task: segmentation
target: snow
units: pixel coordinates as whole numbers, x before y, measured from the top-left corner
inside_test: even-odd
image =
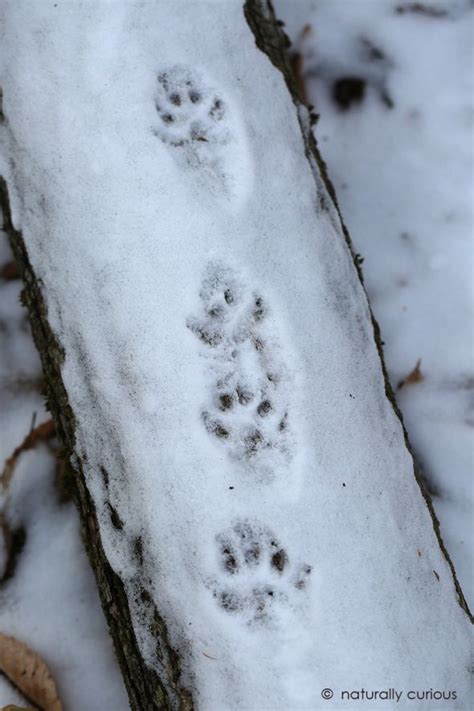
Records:
[[[468,602],[474,600],[472,520],[474,504],[472,480],[473,424],[472,373],[473,332],[472,251],[473,205],[472,183],[473,167],[472,138],[473,119],[472,42],[472,4],[465,2],[427,2],[420,4],[446,15],[437,17],[421,12],[395,13],[393,0],[350,3],[343,0],[302,0],[293,4],[280,0],[276,8],[304,61],[304,77],[309,99],[321,114],[315,132],[356,251],[364,256],[363,272],[369,299],[381,329],[389,375],[394,389],[420,359],[424,382],[400,389],[397,395],[417,461],[427,481],[445,540]],[[342,112],[330,96],[335,81],[348,76],[360,77],[368,83],[363,101]],[[383,96],[389,96],[393,106],[388,109]]]
[[[78,709],[98,707],[122,709],[127,708],[125,695],[113,654],[111,641],[107,633],[94,584],[88,569],[88,563],[78,531],[78,517],[71,515],[71,504],[57,506],[57,492],[54,487],[54,461],[47,451],[42,449],[23,455],[19,464],[10,490],[9,521],[14,528],[28,522],[26,548],[20,557],[17,571],[2,595],[2,612],[0,616],[2,631],[26,642],[42,656],[54,674],[65,708]],[[0,702],[12,702],[11,694],[8,689],[3,697],[0,693]]]
[[[81,711],[85,708],[112,708],[120,710],[128,708],[125,692],[101,610],[95,585],[80,537],[78,517],[71,502],[60,502],[55,479],[55,457],[43,443],[19,458],[9,488],[1,494],[2,515],[12,531],[24,528],[26,535],[25,544],[18,557],[13,576],[0,586],[0,630],[26,643],[41,655],[51,669],[65,706],[72,711]],[[38,425],[48,419],[39,391],[41,380],[40,364],[26,322],[26,314],[19,301],[20,284],[18,280],[6,281],[0,282],[0,332],[2,336],[0,354],[0,462],[4,462],[27,435],[33,422]],[[25,699],[2,677],[0,681],[0,706],[12,703],[25,706]],[[0,232],[0,266],[12,260],[5,235]],[[5,572],[4,539],[2,535],[2,560],[0,576]]]
[[[99,516],[102,542],[113,567],[126,583],[138,641],[150,666],[161,668],[145,610],[133,600],[140,586],[152,594],[184,661],[184,680],[201,709],[325,709],[321,689],[373,688],[457,689],[458,699],[451,708],[467,708],[468,620],[457,602],[450,570],[440,551],[405,448],[401,426],[385,396],[383,376],[370,325],[367,303],[333,209],[321,207],[301,136],[299,120],[281,76],[256,47],[239,2],[160,5],[132,2],[118,4],[32,3],[17,1],[2,3],[3,34],[0,71],[7,122],[2,129],[0,171],[9,179],[15,227],[22,230],[36,274],[41,278],[50,321],[66,355],[62,374],[77,421],[77,448]],[[411,708],[426,708],[426,702],[404,702]]]

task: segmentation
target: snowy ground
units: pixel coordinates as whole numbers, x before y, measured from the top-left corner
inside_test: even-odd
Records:
[[[460,2],[453,17],[429,17],[391,12],[393,3],[341,3],[300,3],[278,5],[304,58],[307,91],[322,114],[316,131],[357,250],[365,256],[364,273],[373,308],[381,324],[391,378],[396,386],[422,358],[423,382],[401,388],[399,398],[411,439],[435,498],[447,542],[468,593],[470,556],[467,537],[471,503],[469,439],[473,424],[470,365],[470,250],[468,241],[472,218],[468,193],[471,165],[465,154],[473,115],[463,69],[469,49],[469,31]],[[77,518],[70,503],[58,504],[54,480],[54,461],[45,444],[36,451],[23,455],[3,509],[15,529],[24,526],[28,535],[14,575],[0,590],[0,628],[32,644],[51,665],[68,709],[128,707],[99,608],[93,581],[79,541]],[[272,398],[263,396],[253,416],[256,422],[268,414],[261,436],[272,442],[273,460],[258,459],[253,468],[263,485],[294,458],[296,432],[284,424],[273,442],[272,418],[285,423],[285,412],[295,410],[292,375],[286,363],[294,361],[285,331],[271,313],[260,326],[265,301],[257,302],[246,281],[229,268],[211,263],[196,290],[200,292],[187,317],[188,332],[201,344],[204,382],[209,394],[202,418],[210,438],[219,435],[213,384],[217,376],[229,384],[241,402],[261,386],[261,364],[269,365],[266,353],[257,358],[243,338],[240,357],[248,391],[229,381],[226,328],[232,334],[247,329],[249,308],[255,311],[250,340],[272,341],[271,365],[279,374],[282,385]],[[19,285],[14,279],[1,282],[0,308],[2,347],[0,354],[2,461],[27,435],[34,411],[39,422],[46,418],[36,386],[40,373],[18,301]],[[240,126],[222,123],[211,137],[218,158],[208,166],[207,180],[210,191],[222,190],[238,206],[246,199],[245,182],[237,172],[222,181],[219,166],[229,130],[239,137]],[[354,74],[367,80],[366,94],[361,104],[341,112],[330,98],[330,86],[339,78]],[[229,458],[245,462],[249,448],[260,443],[248,439],[249,421],[228,413],[230,437],[224,437]],[[209,305],[215,306],[216,289],[224,293],[223,309],[229,306],[225,294],[238,299],[240,313],[230,321],[223,317],[223,330],[208,330]],[[225,567],[249,564],[240,545],[242,529],[229,527],[220,533],[219,549],[234,552],[224,560]],[[240,591],[238,581],[229,604],[237,604],[245,621],[253,624],[260,608],[247,596],[244,577]],[[249,533],[275,556],[275,570],[285,565],[285,554],[265,526],[255,527]],[[304,559],[283,582],[282,596],[304,586]],[[157,124],[156,138],[170,145],[187,138],[185,114],[178,137],[162,128],[166,121]],[[167,78],[158,81],[157,105],[168,99]],[[201,90],[210,111],[220,112],[213,93]],[[207,356],[209,338],[219,340],[216,360]],[[225,392],[218,392],[217,410],[231,408]],[[7,688],[0,687],[0,704],[15,700]],[[239,146],[244,153],[240,168],[247,175],[245,147]],[[3,245],[0,266],[11,259]],[[146,411],[154,412],[155,402],[144,401]],[[374,46],[384,57],[373,60]],[[306,23],[313,29],[299,37]],[[187,78],[174,75],[177,86]]]
[[[66,708],[79,711],[86,709],[111,709],[124,710],[128,707],[125,693],[99,602],[91,570],[80,539],[77,513],[71,502],[61,502],[60,490],[56,484],[56,469],[55,458],[45,442],[40,442],[35,448],[21,455],[7,491],[1,497],[2,520],[17,539],[24,530],[24,543],[15,559],[16,565],[0,585],[0,630],[26,643],[41,655],[53,672]],[[48,419],[40,393],[41,373],[39,361],[31,338],[24,308],[20,304],[20,283],[10,268],[12,258],[4,233],[0,231],[0,270],[11,277],[0,279],[0,460],[3,464],[29,433],[33,424],[38,425]],[[0,706],[15,701],[21,705],[22,700],[4,678],[0,676]],[[0,577],[4,578],[7,559],[3,534]]]
[[[397,395],[415,455],[432,496],[446,542],[468,601],[474,606],[474,548],[472,524],[474,511],[473,462],[474,403],[473,334],[473,164],[472,137],[474,116],[473,95],[473,9],[469,0],[433,1],[417,4],[387,0],[299,0],[295,3],[278,0],[277,10],[302,60],[304,81],[310,103],[315,105],[321,117],[315,131],[356,250],[364,257],[363,271],[370,302],[382,330],[386,362],[394,390],[415,367],[420,358],[423,381],[399,389]],[[344,79],[362,79],[366,91],[361,99],[341,108],[351,91]]]

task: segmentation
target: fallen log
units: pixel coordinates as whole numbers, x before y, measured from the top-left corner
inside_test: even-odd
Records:
[[[2,5],[3,22],[0,193],[4,221],[25,286],[24,295],[48,387],[48,403],[69,462],[85,540],[133,709],[203,709],[320,708],[324,688],[341,700],[344,689],[397,687],[452,691],[452,708],[464,708],[467,700],[468,612],[429,500],[417,482],[396,405],[383,367],[380,339],[362,287],[360,269],[337,210],[335,196],[311,132],[311,116],[300,102],[287,60],[285,36],[266,2],[188,3],[125,3],[120,7],[16,3]]]

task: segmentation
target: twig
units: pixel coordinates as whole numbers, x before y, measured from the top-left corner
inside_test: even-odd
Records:
[[[18,460],[22,453],[32,449],[41,441],[46,441],[55,436],[55,429],[53,420],[48,420],[31,430],[20,445],[14,451],[10,457],[6,461],[2,472],[0,476],[0,488],[4,490],[8,487],[12,477]]]

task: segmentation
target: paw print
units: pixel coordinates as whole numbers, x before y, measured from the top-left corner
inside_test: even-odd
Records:
[[[277,621],[279,608],[294,607],[298,602],[298,594],[306,588],[311,572],[311,566],[304,564],[293,567],[287,552],[269,529],[256,523],[244,520],[236,523],[232,528],[216,537],[221,580],[213,585],[213,594],[220,608],[231,614],[237,615],[250,626],[259,625],[270,625]]]
[[[209,87],[202,82],[195,72],[185,67],[176,66],[159,73],[157,79],[157,89],[155,97],[155,105],[160,120],[154,132],[164,143],[177,147],[193,146],[197,149],[206,146],[224,145],[230,140],[230,134],[225,121],[227,110],[225,103],[221,97]]]
[[[250,291],[232,270],[222,265],[210,264],[200,292],[202,311],[200,316],[189,318],[186,324],[203,345],[203,353],[209,364],[209,399],[201,414],[204,427],[211,437],[224,446],[232,459],[258,474],[262,480],[271,478],[279,467],[288,463],[293,455],[293,447],[289,421],[289,379],[285,365],[279,359],[279,346],[274,322],[270,315],[271,309],[264,297],[258,291]]]

